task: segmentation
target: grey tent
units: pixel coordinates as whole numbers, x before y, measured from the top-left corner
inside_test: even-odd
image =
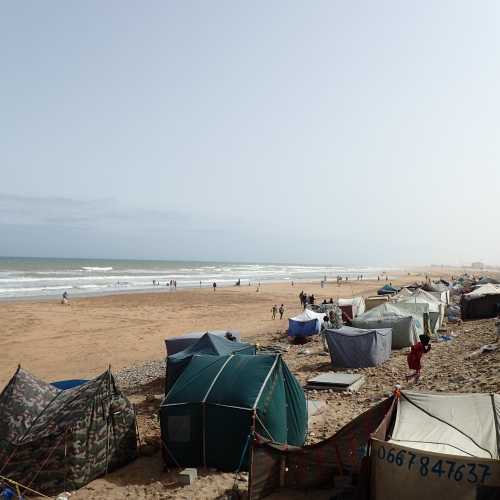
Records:
[[[424,309],[420,312],[429,314],[430,326],[432,332],[435,333],[437,329],[439,329],[444,319],[445,307],[445,302],[442,301],[430,292],[420,289],[416,289],[413,293],[407,294],[404,296],[399,295],[394,298],[399,306],[403,303],[416,304],[428,304],[428,310]]]
[[[494,284],[500,284],[500,281],[494,278],[490,277],[482,277],[478,282],[477,280],[477,285]]]
[[[19,368],[0,396],[0,467],[2,475],[47,494],[58,493],[64,490],[77,489],[96,478],[133,460],[137,456],[135,412],[132,405],[116,386],[112,374],[108,371],[96,378],[73,388],[62,390],[33,376]]]
[[[410,346],[418,342],[418,336],[424,333],[423,325],[419,319],[418,315],[412,313],[398,308],[396,304],[385,303],[364,313],[364,314],[353,319],[352,326],[357,328],[370,329],[392,328],[392,348],[397,349]]]
[[[427,283],[422,286],[423,290],[433,293],[440,293],[436,296],[443,302],[449,305],[450,299],[450,289],[442,283],[433,283],[431,284]]]
[[[427,326],[427,331],[431,333],[435,332],[433,325],[436,324],[432,322],[437,318],[438,313],[436,313],[436,316],[433,316],[431,321],[429,309],[430,305],[425,302],[416,302],[408,300],[408,301],[395,302],[394,305],[403,312],[411,314],[415,319],[418,324],[422,325],[423,331],[418,334],[425,333],[425,329]]]
[[[376,366],[384,362],[389,359],[391,351],[392,339],[392,330],[387,328],[385,329],[362,329],[345,326],[338,329],[329,329],[325,331],[325,335],[329,350],[333,367],[344,368],[359,368]]]
[[[172,337],[165,339],[166,350],[168,355],[171,355],[184,350],[194,344],[207,332],[220,337],[227,338],[233,337],[236,341],[240,341],[241,336],[239,331],[213,330],[210,331],[196,332],[187,333],[183,335]]]
[[[166,394],[173,385],[182,372],[186,367],[194,355],[215,355],[242,354],[253,355],[257,352],[255,346],[250,344],[235,341],[231,341],[224,337],[207,332],[191,346],[184,350],[176,353],[167,357],[166,370]]]

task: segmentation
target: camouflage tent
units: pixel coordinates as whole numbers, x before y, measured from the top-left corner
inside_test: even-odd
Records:
[[[117,388],[110,371],[73,389],[61,390],[48,383],[42,381],[19,368],[0,396],[0,474],[39,491],[50,494],[81,487],[93,479],[133,460],[137,455],[135,413],[131,404]]]

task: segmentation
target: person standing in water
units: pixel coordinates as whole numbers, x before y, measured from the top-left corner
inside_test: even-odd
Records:
[[[213,288],[214,293],[216,290],[217,285],[216,282],[213,282],[213,286],[212,284]]]

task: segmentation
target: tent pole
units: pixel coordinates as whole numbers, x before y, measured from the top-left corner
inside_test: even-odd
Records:
[[[204,400],[202,403],[202,426],[203,432],[202,439],[203,459],[203,463],[205,468],[207,467],[206,454],[206,404]]]
[[[492,409],[496,426],[496,427],[497,449],[500,456],[500,424],[498,420],[496,409],[495,401],[494,397],[495,397],[493,393],[490,394],[492,405]]]
[[[109,401],[106,418],[107,428],[107,434],[106,453],[106,457],[105,476],[108,472],[109,460],[109,429],[111,418],[111,365],[109,365],[108,370],[108,393]]]

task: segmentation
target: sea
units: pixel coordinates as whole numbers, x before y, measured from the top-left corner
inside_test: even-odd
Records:
[[[22,258],[0,257],[0,299],[36,298],[60,296],[66,290],[70,296],[82,296],[145,291],[171,291],[170,281],[175,279],[178,288],[211,287],[214,281],[219,286],[234,286],[239,279],[241,286],[256,285],[260,282],[307,281],[313,280],[334,279],[339,275],[354,278],[361,274],[366,278],[375,277],[386,269],[372,267],[344,267],[340,266],[264,263],[208,262],[147,260],[81,259],[47,258]]]

